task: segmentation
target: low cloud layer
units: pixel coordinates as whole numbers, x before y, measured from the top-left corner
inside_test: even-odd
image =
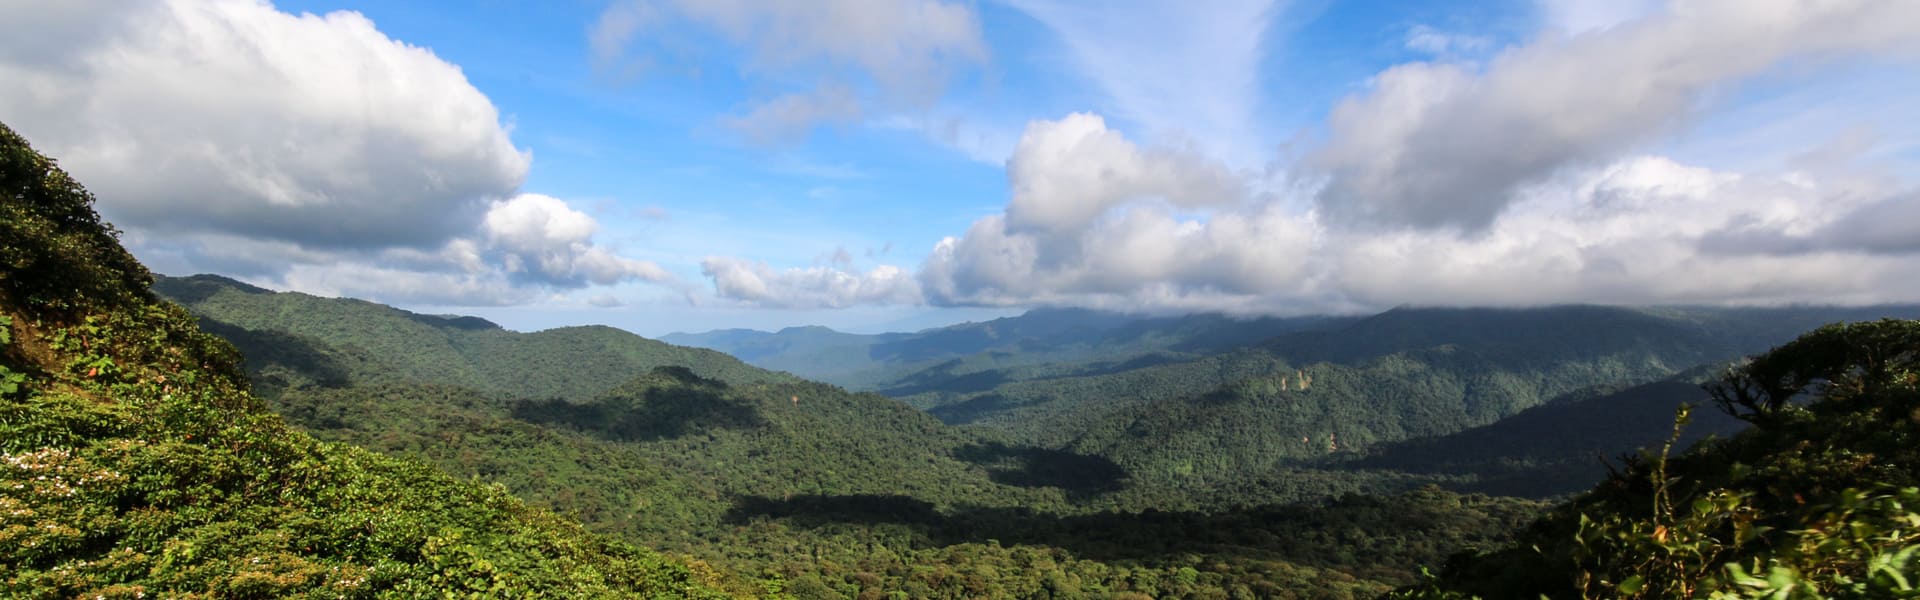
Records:
[[[104,216],[125,229],[135,253],[165,269],[218,270],[285,287],[390,300],[452,304],[501,304],[531,301],[547,290],[668,277],[658,266],[617,256],[593,244],[594,220],[557,199],[518,193],[532,157],[514,146],[499,111],[456,67],[424,49],[389,38],[357,12],[292,15],[252,0],[146,0],[135,2],[9,2],[0,32],[0,116],[90,187]]]
[[[1216,188],[1223,195],[1184,210],[1147,186],[1117,186],[1101,202],[1087,203],[1084,186],[1022,188],[1025,165],[1009,164],[1014,198],[1005,214],[980,219],[963,235],[941,241],[919,272],[925,301],[936,305],[1013,306],[1056,304],[1135,310],[1215,310],[1246,313],[1297,313],[1374,309],[1402,304],[1512,306],[1578,302],[1622,304],[1707,303],[1759,304],[1908,302],[1920,297],[1920,242],[1920,194],[1887,178],[1847,171],[1723,172],[1649,155],[1633,155],[1596,167],[1568,170],[1516,190],[1511,204],[1475,235],[1440,229],[1355,229],[1328,222],[1311,208],[1290,210],[1289,191],[1264,196],[1248,186]],[[1079,115],[1033,126],[1017,155],[1041,165],[1040,149],[1052,149],[1050,159],[1102,174],[1107,182],[1139,181],[1135,173],[1182,164],[1186,174],[1217,172],[1202,160],[1135,163],[1094,146],[1049,144],[1055,130],[1086,118]],[[1043,204],[1066,216],[1059,227],[1014,226],[1017,209]]]
[[[861,305],[907,304],[919,303],[921,297],[917,284],[911,274],[897,267],[884,264],[864,273],[848,270],[841,264],[800,268],[775,269],[764,263],[726,257],[708,257],[701,264],[703,274],[712,280],[716,295],[724,299],[770,308],[843,308]]]

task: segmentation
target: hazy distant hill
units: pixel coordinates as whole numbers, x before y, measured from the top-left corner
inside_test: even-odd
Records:
[[[794,327],[775,332],[733,329],[694,334],[677,333],[662,337],[666,342],[720,350],[760,367],[778,370],[853,388],[904,396],[934,386],[932,379],[953,379],[998,369],[1102,359],[1127,359],[1149,354],[1196,357],[1246,345],[1284,333],[1331,326],[1347,319],[1338,317],[1240,318],[1210,314],[1169,317],[1151,317],[1080,309],[1050,308],[1033,310],[1018,316],[907,333],[867,335],[843,333],[822,327]]]
[[[1107,415],[1162,401],[1173,407],[1254,376],[1270,375],[1274,385],[1294,371],[1316,367],[1382,384],[1409,377],[1443,377],[1395,396],[1393,402],[1416,401],[1418,396],[1435,396],[1423,408],[1443,408],[1444,419],[1421,427],[1446,432],[1485,423],[1587,386],[1651,382],[1705,363],[1733,360],[1783,342],[1801,332],[1827,322],[1920,315],[1920,307],[1669,308],[1645,309],[1587,306],[1526,309],[1403,308],[1360,319],[1325,321],[1317,327],[1274,335],[1251,346],[1197,358],[1168,353],[1138,355],[1128,360],[1097,360],[948,373],[940,365],[901,377],[901,384],[887,391],[952,423],[971,423],[1005,429],[1041,443],[1062,443]],[[1357,394],[1386,395],[1385,389]]]

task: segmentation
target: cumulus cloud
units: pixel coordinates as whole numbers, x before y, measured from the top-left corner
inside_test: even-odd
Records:
[[[1313,235],[1310,223],[1272,203],[1255,202],[1243,176],[1189,151],[1138,147],[1095,115],[1075,114],[1060,120],[1032,123],[1007,165],[1011,197],[1005,213],[976,221],[963,236],[940,241],[921,268],[920,279],[930,301],[939,304],[1002,305],[1054,303],[1226,309],[1252,298],[1298,288]]]
[[[104,216],[128,231],[128,246],[164,272],[220,271],[278,287],[397,301],[480,305],[531,302],[546,289],[668,278],[656,265],[620,257],[591,242],[597,223],[554,197],[518,194],[531,157],[514,147],[497,108],[453,66],[428,50],[389,38],[357,12],[291,15],[254,0],[144,0],[136,2],[7,2],[0,34],[0,116],[90,187]]]
[[[763,307],[792,308],[843,308],[866,304],[913,304],[922,301],[918,284],[910,273],[892,265],[882,265],[863,273],[853,272],[838,266],[823,266],[777,270],[762,262],[715,256],[702,261],[702,273],[713,281],[717,296]]]
[[[1803,2],[1790,0],[1704,0],[1674,3],[1650,16],[1572,35],[1550,31],[1535,42],[1501,52],[1483,70],[1457,64],[1411,63],[1378,74],[1369,92],[1342,102],[1331,115],[1329,141],[1308,158],[1306,168],[1326,177],[1319,201],[1324,213],[1341,224],[1389,227],[1451,227],[1475,233],[1489,227],[1521,187],[1543,181],[1563,168],[1595,165],[1682,125],[1717,88],[1793,58],[1818,59],[1863,53],[1914,53],[1912,41],[1920,36],[1920,4],[1890,0]]]
[[[597,222],[585,213],[575,210],[559,199],[538,194],[522,194],[508,200],[494,202],[484,218],[482,229],[489,249],[501,254],[506,271],[516,276],[559,287],[581,287],[589,283],[606,285],[635,280],[660,282],[670,280],[672,276],[654,263],[621,257],[593,244],[592,237],[598,227]]]
[[[589,32],[589,43],[603,63],[627,57],[640,34],[680,22],[717,32],[729,42],[750,49],[752,56],[746,71],[791,83],[794,73],[806,73],[804,89],[783,93],[754,107],[747,114],[724,121],[757,141],[780,141],[794,136],[821,122],[847,122],[861,117],[866,103],[859,101],[852,83],[870,81],[880,104],[925,106],[940,96],[950,77],[964,67],[986,61],[987,49],[975,11],[967,4],[935,0],[832,0],[808,2],[769,0],[623,0],[608,6]]]
[[[1309,190],[1261,191],[1250,173],[1232,173],[1205,159],[1140,148],[1087,115],[1031,126],[1008,169],[1012,194],[1006,212],[976,221],[964,234],[940,241],[917,273],[926,299],[932,304],[983,306],[1069,305],[1130,310],[1206,310],[1267,314],[1379,309],[1400,304],[1514,306],[1566,303],[1653,304],[1689,303],[1742,304],[1893,302],[1920,299],[1920,202],[1920,194],[1893,179],[1843,168],[1748,173],[1713,169],[1654,155],[1627,156],[1597,166],[1562,170],[1543,181],[1518,187],[1511,205],[1474,236],[1443,229],[1357,229],[1324,222],[1312,206],[1288,200]],[[1240,180],[1190,202],[1169,201],[1151,182],[1221,180]],[[1058,185],[1031,185],[1044,177],[1058,177]],[[1187,183],[1172,187],[1190,191],[1204,186]]]
[[[490,197],[509,195],[524,179],[530,157],[513,146],[495,108],[459,71],[427,50],[389,39],[356,12],[295,16],[246,0],[123,2],[91,13],[83,34],[52,36],[44,32],[81,28],[69,2],[31,3],[11,8],[0,26],[0,51],[0,77],[10,82],[0,94],[0,114],[94,189],[106,216],[125,225],[186,233],[217,232],[290,240],[313,246],[434,246],[470,228]]]
[[[1909,301],[1920,296],[1920,261],[1896,253],[1913,248],[1875,248],[1829,236],[1836,228],[1882,211],[1900,192],[1843,176],[1811,177],[1805,173],[1762,175],[1721,172],[1653,156],[1638,156],[1523,189],[1513,206],[1479,236],[1461,236],[1435,231],[1404,230],[1385,233],[1333,232],[1328,280],[1361,304],[1528,305],[1571,302],[1622,304],[1693,303],[1757,304]],[[1727,232],[1737,229],[1766,244],[1737,247],[1726,242]],[[1811,238],[1824,242],[1786,247],[1781,243]]]
[[[1077,112],[1057,121],[1032,122],[1006,165],[1012,196],[1007,209],[1007,226],[1015,230],[1055,232],[1078,230],[1116,205],[1146,199],[1159,199],[1185,209],[1231,204],[1241,198],[1240,180],[1225,168],[1194,154],[1164,149],[1143,150],[1106,125],[1102,116]]]

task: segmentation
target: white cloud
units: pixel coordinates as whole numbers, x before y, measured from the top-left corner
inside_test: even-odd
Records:
[[[979,118],[954,114],[930,114],[912,115],[896,114],[877,119],[871,123],[877,127],[919,133],[977,162],[998,166],[1006,162],[1017,142],[1019,126],[1002,127]]]
[[[1704,303],[1760,304],[1910,301],[1920,297],[1920,265],[1914,244],[1885,248],[1826,237],[1825,243],[1782,245],[1797,240],[1820,237],[1885,207],[1899,192],[1849,177],[1788,173],[1769,176],[1718,172],[1645,155],[1524,189],[1510,211],[1499,217],[1483,235],[1465,237],[1437,231],[1331,232],[1328,280],[1360,304],[1523,305],[1575,302],[1619,304]],[[1741,246],[1725,241],[1730,230],[1767,240],[1764,244]]]
[[[276,277],[255,280],[267,287],[295,290],[322,296],[370,299],[386,302],[456,307],[465,306],[509,306],[537,301],[543,296],[538,290],[515,284],[498,272],[486,271],[476,273],[425,271],[392,267],[381,260],[360,262],[329,262],[325,264],[292,264]]]
[[[1236,0],[1196,3],[1130,1],[1090,3],[1060,0],[1008,0],[1011,4],[1044,24],[1058,35],[1078,69],[1112,100],[1111,115],[1143,127],[1152,140],[1185,140],[1237,165],[1262,163],[1269,157],[1254,114],[1258,105],[1260,67],[1271,17],[1278,4],[1273,0]]]
[[[1543,0],[1538,3],[1548,28],[1566,34],[1574,35],[1604,30],[1643,17],[1660,9],[1661,0]]]
[[[1163,200],[1181,208],[1191,209],[1234,204],[1242,198],[1241,181],[1224,167],[1191,153],[1164,149],[1142,149],[1107,127],[1099,115],[1076,113],[1057,121],[1037,121],[1031,124],[1006,165],[1013,198],[1007,208],[1007,225],[1011,230],[1056,232],[1078,230],[1117,205],[1143,200]]]
[[[1664,12],[1574,36],[1549,33],[1533,43],[1501,52],[1483,71],[1455,64],[1413,63],[1391,68],[1377,77],[1370,92],[1343,102],[1330,117],[1330,141],[1311,156],[1306,165],[1327,177],[1320,203],[1325,214],[1346,225],[1452,227],[1475,232],[1490,226],[1520,187],[1545,180],[1560,169],[1602,162],[1685,124],[1719,86],[1760,73],[1788,58],[1820,59],[1864,53],[1913,55],[1920,32],[1920,3],[1883,0],[1800,2],[1789,0],[1701,0],[1671,4]]]
[[[1313,239],[1310,221],[1284,212],[1276,203],[1256,202],[1243,179],[1220,164],[1189,153],[1161,148],[1142,149],[1111,129],[1096,115],[1075,114],[1058,121],[1032,123],[1007,167],[1012,196],[1004,214],[980,219],[962,236],[940,241],[919,274],[930,301],[940,304],[995,305],[1049,304],[1243,310],[1242,304],[1267,295],[1303,289],[1304,262]]]
[[[536,301],[547,289],[670,278],[654,264],[624,258],[593,244],[594,220],[553,197],[517,194],[531,158],[513,146],[497,109],[460,71],[428,50],[389,38],[360,14],[292,15],[251,0],[148,0],[137,2],[6,2],[0,32],[0,116],[90,187],[104,216],[126,230],[129,248],[167,273],[219,271],[278,287],[318,293],[451,305],[493,305]]]
[[[484,218],[482,228],[488,249],[501,255],[500,261],[508,273],[557,287],[578,287],[590,284],[606,285],[635,280],[660,282],[672,280],[671,276],[654,263],[621,257],[593,244],[592,237],[599,225],[593,218],[556,198],[537,194],[522,194],[508,200],[494,202]]]
[[[0,67],[0,115],[89,186],[99,196],[102,213],[124,226],[188,233],[216,232],[293,241],[312,246],[434,246],[470,228],[490,197],[508,196],[524,179],[530,157],[514,148],[494,106],[454,67],[427,50],[390,39],[357,13],[294,16],[257,1],[229,0],[195,1],[122,2],[75,19],[73,4],[34,1],[7,8],[0,30]],[[47,31],[84,30],[84,34],[47,35]]]
[[[845,85],[827,83],[809,91],[787,94],[758,105],[743,116],[722,119],[724,125],[742,133],[756,143],[769,144],[793,141],[802,138],[818,124],[843,124],[855,121],[861,116],[860,102],[852,90]]]
[[[852,272],[837,266],[826,266],[777,270],[764,263],[716,256],[702,260],[702,272],[713,281],[716,294],[720,297],[769,308],[842,308],[868,304],[915,304],[921,301],[919,287],[912,274],[892,265],[881,265],[865,273]]]
[[[941,0],[831,0],[808,2],[773,0],[623,0],[610,5],[590,30],[589,42],[603,62],[627,55],[641,34],[682,22],[717,33],[734,45],[750,49],[753,58],[743,71],[794,88],[758,105],[747,114],[726,121],[758,141],[779,141],[807,132],[815,123],[855,121],[871,106],[926,106],[940,97],[949,79],[965,67],[986,62],[988,53],[977,16],[969,5]],[[878,97],[865,102],[857,92],[870,88]]]
[[[617,297],[610,294],[598,294],[589,297],[587,301],[589,305],[600,308],[616,308],[624,306],[626,304]]]
[[[1492,47],[1493,41],[1487,37],[1444,32],[1427,25],[1419,24],[1409,29],[1405,43],[1406,48],[1439,56],[1447,56],[1482,51]]]
[[[1564,303],[1669,304],[1869,303],[1920,300],[1920,192],[1840,163],[1826,169],[1752,173],[1720,171],[1650,155],[1612,160],[1602,167],[1568,169],[1517,190],[1512,205],[1473,236],[1443,229],[1358,229],[1327,224],[1311,206],[1289,201],[1288,191],[1262,192],[1251,174],[1234,174],[1201,158],[1140,148],[1086,114],[1032,126],[1008,167],[1012,197],[1005,213],[978,220],[964,234],[940,241],[917,274],[928,302],[941,305],[998,306],[1069,305],[1128,310],[1211,310],[1246,313],[1285,313],[1378,309],[1401,304],[1519,306]],[[1211,181],[1224,177],[1241,179],[1207,202],[1174,202],[1147,190],[1205,188],[1194,184],[1160,185],[1167,181]]]

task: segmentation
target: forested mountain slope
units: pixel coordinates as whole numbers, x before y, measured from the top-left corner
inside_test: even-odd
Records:
[[[1597,386],[1619,386],[1660,380],[1694,366],[1732,360],[1763,349],[1742,347],[1777,336],[1779,343],[1792,338],[1790,326],[1869,315],[1916,314],[1914,307],[1650,310],[1578,306],[1537,309],[1398,309],[1334,330],[1295,333],[1270,340],[1262,352],[1279,367],[1275,372],[1230,382],[1205,393],[1122,402],[1120,407],[1057,411],[1085,422],[1061,449],[1110,458],[1137,479],[1207,485],[1270,469],[1340,459],[1342,454],[1406,440],[1444,435],[1489,424],[1566,395],[1580,395]],[[1219,377],[1212,365],[1196,360],[1187,380],[1211,382]],[[1016,431],[1062,431],[1051,421],[1030,419]],[[1099,402],[1062,393],[1050,402]],[[1614,429],[1635,421],[1624,419],[1596,424]],[[1179,366],[1154,367],[1178,379]],[[1637,399],[1624,395],[1611,400],[1631,403]],[[1046,446],[1050,439],[1025,437]]]
[[[1432,562],[1451,549],[1490,543],[1535,510],[1529,502],[1428,492],[1340,501],[1326,507],[1277,505],[1283,501],[1324,499],[1355,491],[1405,489],[1425,480],[1321,473],[1293,474],[1226,499],[1202,498],[1180,486],[1137,486],[1125,471],[1101,457],[1009,443],[952,427],[892,399],[768,375],[766,382],[724,382],[673,366],[633,372],[631,380],[588,398],[530,395],[411,378],[380,353],[345,350],[260,320],[247,330],[207,318],[206,324],[232,334],[255,368],[291,383],[271,392],[275,408],[319,437],[421,458],[455,474],[500,482],[516,494],[579,518],[598,531],[689,554],[803,597],[851,597],[867,591],[906,590],[915,597],[1033,597],[1073,588],[1176,596],[1242,588],[1322,595],[1377,591],[1410,580],[1410,567],[1376,568],[1376,556],[1404,556],[1404,565]],[[275,301],[306,307],[328,302],[365,312],[370,304],[289,294],[254,294],[260,314],[291,315]],[[536,363],[521,367],[522,376],[538,381],[559,367]],[[1387,517],[1402,514],[1427,515],[1413,526]],[[1259,508],[1195,510],[1195,503]],[[1212,570],[1186,577],[1198,565]]]
[[[1398,309],[1360,320],[1275,336],[1256,345],[1198,358],[1147,355],[1128,362],[1103,361],[1031,366],[975,372],[963,378],[916,374],[907,379],[931,382],[900,398],[948,421],[1005,431],[1026,442],[1056,446],[1077,443],[1080,449],[1099,452],[1102,446],[1154,448],[1170,439],[1118,435],[1119,430],[1210,435],[1208,420],[1270,423],[1312,416],[1325,422],[1293,428],[1293,438],[1348,435],[1348,449],[1411,437],[1438,435],[1485,424],[1563,395],[1594,387],[1651,382],[1700,365],[1732,360],[1787,340],[1798,332],[1832,321],[1920,315],[1920,306],[1755,308],[1751,309],[1689,308],[1646,309],[1570,306],[1533,309]],[[1247,404],[1287,389],[1306,399],[1303,377],[1314,381],[1323,395],[1280,416]],[[1324,443],[1299,443],[1296,448],[1268,445],[1292,458]],[[1342,418],[1341,411],[1370,413]]]
[[[1580,492],[1607,476],[1609,465],[1618,466],[1620,454],[1638,448],[1657,447],[1665,439],[1675,411],[1682,405],[1709,406],[1709,394],[1699,383],[1683,377],[1535,407],[1494,423],[1439,437],[1417,439],[1379,447],[1376,451],[1337,464],[1351,469],[1381,469],[1411,473],[1446,474],[1464,478],[1448,487],[1493,494],[1528,497],[1560,496]],[[1683,449],[1709,436],[1731,436],[1747,424],[1717,410],[1700,410],[1675,446]]]
[[[795,327],[773,332],[733,329],[694,334],[678,333],[662,337],[663,341],[719,350],[758,366],[859,389],[901,396],[931,389],[953,389],[979,380],[978,373],[1046,364],[1100,361],[1119,363],[1147,355],[1193,358],[1255,343],[1283,333],[1333,326],[1346,320],[1342,317],[1238,318],[1215,314],[1157,317],[1068,308],[1041,308],[1017,316],[913,332],[866,335],[844,333],[821,327]]]
[[[455,479],[427,467],[348,446],[322,443],[288,426],[253,396],[231,345],[199,331],[186,311],[150,294],[151,277],[92,210],[92,196],[12,131],[0,124],[0,595],[8,597],[356,597],[442,594],[529,595],[562,589],[581,597],[716,597],[712,574],[587,532],[575,523],[522,503],[497,487]]]
[[[1920,321],[1884,321],[1824,327],[1765,354],[1728,375],[1716,389],[1716,402],[1754,425],[1738,436],[1676,454],[1649,452],[1620,473],[1536,523],[1510,548],[1456,557],[1439,577],[1395,596],[1413,598],[1736,598],[1906,598],[1920,592]]]
[[[259,374],[259,384],[269,389],[308,384],[338,384],[346,381],[421,382],[453,385],[514,396],[589,399],[656,367],[680,365],[703,377],[738,383],[796,381],[792,377],[755,368],[715,351],[671,345],[605,326],[566,327],[531,333],[512,332],[480,318],[423,315],[356,299],[318,297],[300,293],[277,293],[211,274],[186,277],[157,277],[155,292],[184,306],[204,320],[209,330],[246,346],[250,368]]]

